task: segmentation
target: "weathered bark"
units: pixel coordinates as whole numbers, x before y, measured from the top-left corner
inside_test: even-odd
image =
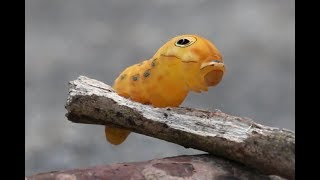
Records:
[[[97,166],[83,169],[78,169],[59,171],[37,174],[26,178],[26,180],[59,180],[63,179],[74,180],[98,180],[102,179],[119,180],[126,180],[130,179],[137,180],[141,180],[145,179],[149,180],[153,179],[166,180],[183,180],[181,179],[210,180],[214,179],[217,180],[246,180],[250,179],[259,180],[261,179],[266,180],[279,180],[284,179],[278,176],[271,176],[263,175],[250,168],[244,167],[239,164],[208,155],[195,155],[191,156],[180,156],[168,158],[151,160],[152,161],[141,162],[123,163],[108,165]]]
[[[190,148],[198,149],[216,155],[239,162],[250,167],[256,168],[265,174],[273,174],[282,176],[290,179],[294,179],[295,169],[295,133],[289,130],[265,126],[254,122],[250,119],[232,116],[224,113],[218,110],[212,112],[182,107],[178,108],[155,108],[151,106],[137,103],[125,98],[118,96],[110,86],[96,80],[81,76],[74,81],[70,82],[69,93],[66,105],[68,119],[73,122],[80,123],[97,124],[114,126],[124,128],[142,134],[165,140],[171,142]]]

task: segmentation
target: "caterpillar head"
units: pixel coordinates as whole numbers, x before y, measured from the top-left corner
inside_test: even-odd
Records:
[[[214,86],[218,84],[221,80],[225,71],[225,68],[222,56],[217,48],[211,42],[204,38],[197,35],[185,34],[187,35],[182,35],[175,37],[170,40],[159,49],[153,57],[156,58],[162,56],[170,57],[174,57],[180,60],[182,64],[186,63],[190,66],[192,66],[198,70],[200,75],[203,79],[207,87],[208,86]]]

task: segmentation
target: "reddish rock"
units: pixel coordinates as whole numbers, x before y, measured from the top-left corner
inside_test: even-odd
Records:
[[[258,179],[256,180],[263,179],[265,180],[270,179],[283,179],[277,176],[269,176],[261,174],[255,170],[243,166],[237,163],[225,160],[209,155],[194,155],[190,156],[180,156],[154,160],[143,162],[119,163],[117,164],[96,166],[83,169],[77,169],[61,171],[57,171],[38,174],[32,176],[26,177],[26,180],[101,180],[105,179],[120,180],[126,180],[130,179],[134,180],[153,179],[171,180],[182,179],[193,179],[202,180],[211,179],[224,180]]]

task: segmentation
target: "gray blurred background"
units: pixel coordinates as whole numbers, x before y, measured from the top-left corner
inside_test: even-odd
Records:
[[[150,0],[146,1],[118,0],[103,1],[93,0],[26,0],[26,77],[25,81],[26,95],[25,174],[29,175],[41,172],[82,167],[119,162],[140,161],[178,155],[204,153],[196,150],[189,149],[164,141],[133,133],[129,137],[121,146],[113,146],[105,142],[104,126],[75,124],[66,120],[64,107],[68,90],[68,81],[74,80],[81,74],[110,84],[124,68],[152,56],[161,45],[176,35],[190,33],[201,35],[214,43],[223,55],[227,69],[227,74],[219,85],[202,94],[190,93],[182,105],[209,110],[218,109],[233,115],[248,117],[262,124],[295,130],[295,91],[294,87],[295,31],[295,5],[293,0],[246,1],[176,0]]]

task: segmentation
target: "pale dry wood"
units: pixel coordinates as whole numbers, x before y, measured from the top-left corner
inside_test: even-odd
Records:
[[[161,139],[181,145],[185,147],[197,149],[232,160],[257,169],[266,174],[273,174],[282,176],[289,179],[294,179],[295,169],[295,133],[289,130],[265,126],[257,123],[247,118],[243,118],[229,115],[218,110],[212,111],[207,111],[182,107],[178,108],[155,108],[149,105],[144,105],[130,100],[117,95],[112,88],[108,85],[93,79],[81,75],[79,78],[69,83],[69,94],[66,105],[67,112],[66,116],[70,121],[78,123],[99,124],[120,127],[131,130],[131,131]]]

